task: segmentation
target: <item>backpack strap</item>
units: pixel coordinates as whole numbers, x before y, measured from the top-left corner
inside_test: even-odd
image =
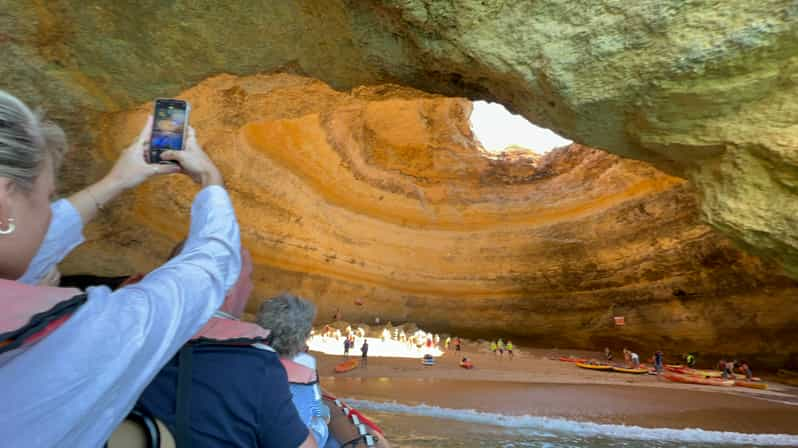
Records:
[[[176,399],[176,432],[175,436],[176,442],[178,448],[186,448],[191,446],[190,429],[190,414],[191,398],[193,351],[194,348],[192,344],[187,344],[179,351],[179,360]]]

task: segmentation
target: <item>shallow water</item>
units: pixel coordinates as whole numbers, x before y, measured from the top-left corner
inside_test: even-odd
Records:
[[[500,448],[542,447],[551,448],[579,447],[614,448],[618,447],[631,448],[655,447],[660,448],[695,448],[787,446],[798,446],[798,436],[773,434],[751,434],[691,429],[643,428],[632,426],[589,423],[563,419],[528,416],[509,416],[470,410],[442,408],[434,406],[352,400],[344,400],[365,412],[383,428],[394,447],[415,448],[437,447],[442,448],[478,447],[483,448]]]

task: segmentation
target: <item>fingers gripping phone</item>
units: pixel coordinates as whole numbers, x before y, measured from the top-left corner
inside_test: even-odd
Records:
[[[155,102],[153,124],[150,145],[150,163],[176,163],[161,159],[161,152],[169,150],[184,150],[188,127],[188,119],[190,108],[189,103],[185,101],[176,99],[157,99]]]

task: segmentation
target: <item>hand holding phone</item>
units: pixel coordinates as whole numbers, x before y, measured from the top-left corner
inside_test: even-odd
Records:
[[[187,133],[190,105],[185,100],[171,99],[156,99],[154,108],[152,133],[150,141],[149,156],[150,163],[176,163],[172,161],[161,160],[161,152],[173,150],[184,150]]]
[[[162,166],[149,164],[149,142],[151,138],[152,118],[149,117],[136,140],[126,149],[120,153],[119,157],[112,168],[106,176],[104,180],[117,187],[124,189],[132,188],[154,175],[172,174],[180,171],[180,166],[173,164]]]
[[[204,187],[211,185],[223,185],[223,180],[220,172],[213,162],[207,155],[196,140],[196,136],[194,128],[188,127],[186,142],[184,150],[178,151],[165,151],[161,153],[162,160],[176,162],[178,163],[182,172]]]

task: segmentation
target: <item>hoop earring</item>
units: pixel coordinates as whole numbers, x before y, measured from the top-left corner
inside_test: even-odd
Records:
[[[15,231],[16,227],[14,218],[8,218],[8,227],[5,229],[0,229],[0,235],[9,235],[13,233]]]

